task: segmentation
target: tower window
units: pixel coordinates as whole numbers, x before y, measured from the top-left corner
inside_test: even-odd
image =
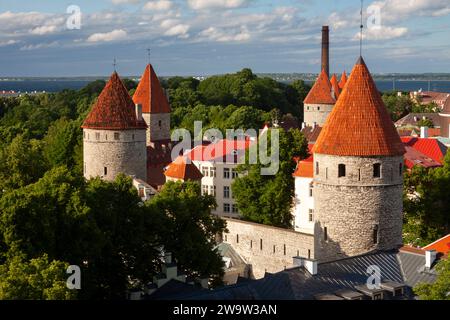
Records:
[[[327,241],[328,240],[327,227],[324,227],[324,240]]]
[[[95,133],[96,140],[100,140],[100,133],[98,132]]]
[[[250,247],[252,250],[253,244],[253,240],[250,240]]]
[[[358,169],[358,181],[361,181],[361,169]]]
[[[260,239],[260,250],[263,250],[263,239]]]
[[[120,140],[120,133],[116,132],[114,134],[114,140]]]
[[[313,189],[314,188],[310,187],[309,192],[309,196],[312,197],[313,197]]]
[[[284,244],[283,247],[283,254],[286,255],[286,244]]]
[[[160,119],[158,122],[158,125],[161,129],[162,123],[162,122]]]
[[[312,250],[308,249],[308,259],[311,259],[311,251]]]
[[[343,164],[339,164],[338,167],[338,175],[339,179],[341,177],[345,177],[346,175],[346,166]]]
[[[378,163],[373,165],[373,177],[376,178],[380,178],[381,176],[381,164]]]
[[[135,134],[132,134],[132,140],[135,140]]]
[[[273,252],[275,255],[276,251],[276,247],[277,246],[273,245]]]
[[[313,217],[314,211],[313,209],[309,209],[309,217],[308,218],[309,222],[312,222],[313,221]]]
[[[403,172],[403,165],[401,162],[399,165],[399,176],[402,176]]]
[[[104,167],[104,176],[108,175],[107,174],[107,167]]]
[[[83,132],[83,138],[86,138],[86,134],[87,133]]]
[[[308,112],[309,110],[309,105],[307,108]]]
[[[375,225],[373,232],[373,243],[376,244],[378,243],[378,225]]]
[[[320,107],[317,107],[317,111],[320,111]]]
[[[239,236],[237,233],[236,238],[236,243],[239,243]]]
[[[319,173],[319,164],[320,163],[316,162],[316,175],[320,174]]]

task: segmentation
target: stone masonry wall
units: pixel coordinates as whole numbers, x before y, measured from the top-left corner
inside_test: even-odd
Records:
[[[129,175],[134,175],[137,179],[147,180],[147,168],[146,129],[132,130],[123,130],[119,131],[109,130],[83,129],[84,176],[87,178],[99,176],[106,180],[114,180],[118,173],[123,173]],[[115,141],[115,133],[119,133],[119,139]]]
[[[314,121],[317,125],[322,126],[324,125],[326,121],[328,116],[331,112],[334,106],[335,105],[317,104],[305,104],[304,107],[304,122],[305,122],[307,126],[314,126]]]
[[[147,145],[151,145],[151,142],[164,140],[165,141],[170,140],[170,113],[156,113],[158,114],[143,113],[143,117],[148,126],[147,133]]]
[[[301,233],[286,229],[278,228],[244,221],[235,219],[224,218],[227,223],[227,228],[229,232],[224,234],[222,238],[223,241],[232,245],[233,247],[251,267],[253,275],[256,279],[262,278],[266,272],[277,272],[293,265],[293,256],[299,256],[314,259],[314,235]]]
[[[315,164],[314,193],[316,209],[316,224],[315,228],[316,240],[316,256],[321,261],[327,261],[362,254],[377,249],[385,250],[396,248],[402,243],[402,210],[403,176],[399,166],[403,164],[403,157],[375,157],[371,158],[353,157],[343,157],[315,154]],[[376,162],[381,164],[381,178],[373,178],[373,166]],[[346,176],[338,178],[338,164],[346,164]],[[317,165],[319,165],[319,171],[317,175]],[[325,227],[327,236],[325,241]]]

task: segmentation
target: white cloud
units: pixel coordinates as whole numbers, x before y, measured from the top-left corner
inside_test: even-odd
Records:
[[[36,49],[50,48],[59,46],[59,42],[55,41],[54,42],[48,43],[43,43],[26,45],[20,48],[21,51],[38,50]]]
[[[15,40],[6,40],[4,41],[0,41],[0,47],[3,47],[19,43],[21,41]]]
[[[442,16],[450,13],[450,1],[446,0],[382,0],[373,2],[371,6],[379,6],[381,13],[381,19],[384,20],[393,22],[413,16]]]
[[[196,10],[199,10],[213,8],[237,8],[242,6],[248,3],[250,1],[246,0],[188,0],[188,3],[190,7]]]
[[[403,36],[407,34],[408,33],[408,29],[404,27],[398,27],[382,26],[378,28],[374,28],[366,29],[363,33],[363,39],[370,40],[388,40],[398,38]],[[356,33],[353,39],[354,40],[359,40],[360,38],[360,33]]]
[[[243,42],[248,41],[251,37],[246,27],[242,27],[240,31],[224,30],[221,30],[215,27],[210,27],[206,29],[199,33],[200,36],[208,39],[219,42]]]
[[[140,2],[140,0],[112,0],[112,3],[117,5],[122,4],[135,4]]]
[[[127,37],[127,33],[125,30],[121,29],[117,29],[110,32],[104,33],[96,33],[91,35],[87,40],[89,42],[106,42],[122,40],[126,38]]]
[[[175,36],[186,37],[188,32],[190,28],[190,26],[185,24],[178,24],[168,29],[164,34],[168,36]]]
[[[58,30],[58,26],[54,25],[46,25],[48,26],[43,26],[37,27],[31,30],[30,33],[36,35],[41,35],[50,34],[55,32]]]
[[[172,8],[173,4],[171,1],[167,0],[158,0],[154,1],[151,1],[147,2],[144,6],[144,10],[153,11],[161,11],[168,10]]]

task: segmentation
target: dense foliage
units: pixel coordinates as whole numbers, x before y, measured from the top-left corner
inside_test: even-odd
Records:
[[[411,113],[431,113],[438,112],[438,108],[436,104],[432,103],[425,105],[423,105],[411,99],[407,93],[403,93],[399,96],[397,92],[385,92],[382,96],[383,101],[394,122]]]
[[[404,188],[404,211],[405,215],[404,228],[404,242],[422,246],[430,243],[450,232],[450,162],[450,152],[448,152],[445,158],[443,167],[431,169],[426,169],[422,167],[416,166],[409,172],[405,173]]]
[[[414,293],[418,295],[420,300],[450,300],[450,260],[447,256],[447,258],[440,260],[436,266],[436,270],[438,275],[436,280],[433,284],[424,283],[417,285],[414,289]]]

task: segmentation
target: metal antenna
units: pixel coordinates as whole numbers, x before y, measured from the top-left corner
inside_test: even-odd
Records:
[[[148,57],[148,64],[150,64],[151,58],[151,52],[150,48],[147,49]]]
[[[360,56],[362,56],[362,49],[363,33],[363,4],[363,0],[361,0],[361,5],[360,16],[361,20],[360,21]]]
[[[116,67],[117,65],[116,60],[116,59],[115,56],[113,62],[114,72],[116,72]]]

